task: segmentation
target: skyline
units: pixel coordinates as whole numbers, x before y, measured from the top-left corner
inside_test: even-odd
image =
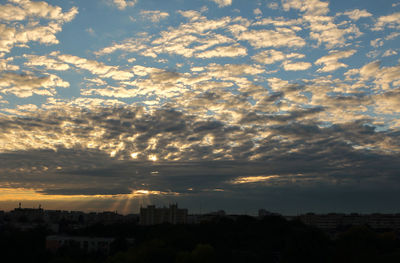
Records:
[[[284,214],[298,214],[306,212],[399,212],[400,193],[400,2],[298,0],[266,1],[223,0],[171,1],[147,0],[56,1],[2,0],[0,18],[0,210],[13,209],[19,202],[51,208],[64,207],[68,210],[100,211],[117,210],[124,214],[137,211],[140,205],[177,203],[194,211],[212,211],[223,209],[231,213],[251,213],[261,208]]]

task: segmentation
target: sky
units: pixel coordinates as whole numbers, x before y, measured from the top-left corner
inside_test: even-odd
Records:
[[[178,204],[189,209],[189,214],[223,209],[230,213],[256,213],[259,208],[285,214],[341,212],[382,213],[399,212],[400,184],[400,2],[393,0],[358,0],[336,1],[304,0],[109,0],[61,1],[0,0],[0,210],[8,210],[18,206],[58,209],[92,211],[117,211],[124,214],[137,212],[140,206]]]

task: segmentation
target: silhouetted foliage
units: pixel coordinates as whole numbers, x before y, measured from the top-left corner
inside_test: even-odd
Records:
[[[356,227],[350,228],[332,238],[319,229],[307,226],[299,221],[288,221],[279,216],[269,216],[259,219],[246,216],[239,216],[234,220],[227,217],[217,217],[213,220],[193,225],[173,225],[167,224],[151,226],[142,226],[134,224],[124,223],[109,225],[98,224],[78,230],[66,228],[68,235],[82,236],[115,237],[115,241],[111,245],[109,256],[99,253],[86,253],[72,243],[68,246],[59,249],[57,253],[53,254],[45,250],[45,238],[49,233],[46,229],[40,228],[24,231],[8,227],[3,228],[0,232],[0,251],[5,262],[71,262],[124,263],[157,262],[186,263],[215,262],[317,262],[337,263],[356,262],[400,262],[400,242],[395,232],[378,232],[366,227]],[[127,242],[127,238],[134,238],[134,244]]]

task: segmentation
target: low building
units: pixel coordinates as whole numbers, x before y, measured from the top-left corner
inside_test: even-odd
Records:
[[[363,215],[354,213],[350,214],[341,214],[335,213],[325,214],[321,214],[307,213],[309,214],[301,215],[298,217],[303,223],[317,227],[323,229],[330,230],[334,230],[334,229],[352,226],[361,226],[365,225],[370,227],[374,229],[385,229],[400,230],[400,214],[373,214]]]
[[[188,210],[186,209],[180,209],[177,204],[172,204],[167,208],[165,207],[161,208],[157,208],[153,205],[150,205],[145,208],[141,207],[140,210],[140,225],[152,225],[165,223],[176,224],[186,224],[187,220]]]
[[[65,247],[73,247],[78,248],[88,253],[97,252],[107,254],[110,252],[110,246],[114,239],[115,238],[86,237],[78,236],[74,237],[70,236],[63,236],[54,235],[46,237],[46,249],[52,252],[57,252],[60,248]]]
[[[9,215],[10,215],[12,221],[26,222],[30,222],[37,221],[35,222],[44,221],[44,211],[41,207],[40,204],[38,208],[23,208],[21,207],[21,203],[19,203],[19,207],[14,209],[15,210],[10,211]]]

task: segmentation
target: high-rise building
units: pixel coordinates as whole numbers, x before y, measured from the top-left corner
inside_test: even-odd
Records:
[[[176,224],[183,224],[187,223],[187,219],[188,209],[180,209],[177,204],[173,204],[166,208],[167,207],[160,208],[156,208],[155,205],[150,205],[145,208],[141,207],[140,210],[140,225],[152,225],[165,223]]]

